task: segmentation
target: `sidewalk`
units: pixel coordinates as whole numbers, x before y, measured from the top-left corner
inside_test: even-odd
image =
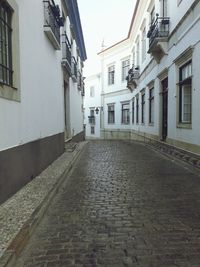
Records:
[[[38,176],[25,186],[12,197],[0,206],[0,266],[13,266],[17,255],[22,251],[26,243],[48,207],[49,204],[59,188],[64,179],[66,174],[71,170],[73,164],[78,157],[87,142],[81,142],[79,143],[70,143],[66,145],[66,152],[62,155]]]

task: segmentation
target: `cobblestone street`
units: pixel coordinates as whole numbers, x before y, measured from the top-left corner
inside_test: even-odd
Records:
[[[17,263],[17,267],[54,267],[58,266],[77,267],[139,267],[200,267],[200,176],[194,174],[179,164],[157,152],[141,144],[121,141],[94,141],[88,143],[47,212],[25,248]]]

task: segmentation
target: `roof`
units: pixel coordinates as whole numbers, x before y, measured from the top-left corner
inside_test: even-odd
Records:
[[[81,23],[78,6],[77,1],[78,0],[65,0],[65,2],[69,12],[69,16],[70,22],[73,28],[73,30],[75,34],[75,38],[80,51],[80,57],[82,61],[85,61],[87,58],[85,46],[84,40]]]

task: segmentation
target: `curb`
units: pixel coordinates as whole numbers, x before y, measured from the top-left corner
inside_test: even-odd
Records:
[[[54,187],[50,189],[42,201],[33,212],[30,217],[23,225],[17,234],[13,239],[6,250],[5,250],[3,254],[0,258],[0,267],[14,267],[16,262],[17,258],[20,254],[24,248],[35,229],[43,217],[51,202],[58,191],[60,186],[64,182],[65,176],[69,173],[73,166],[75,162],[83,151],[85,147],[85,145],[89,142],[82,142],[84,143],[79,143],[78,147],[72,158],[69,162],[66,168],[57,179],[57,181]]]

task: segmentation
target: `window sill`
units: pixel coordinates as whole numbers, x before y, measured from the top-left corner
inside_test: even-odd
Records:
[[[177,126],[177,128],[190,129],[192,129],[192,124],[188,123],[178,123]]]
[[[150,123],[147,125],[151,126],[154,126],[154,123]]]
[[[20,96],[19,89],[15,87],[11,86],[1,83],[0,84],[0,98],[8,99],[8,100],[20,102]]]

